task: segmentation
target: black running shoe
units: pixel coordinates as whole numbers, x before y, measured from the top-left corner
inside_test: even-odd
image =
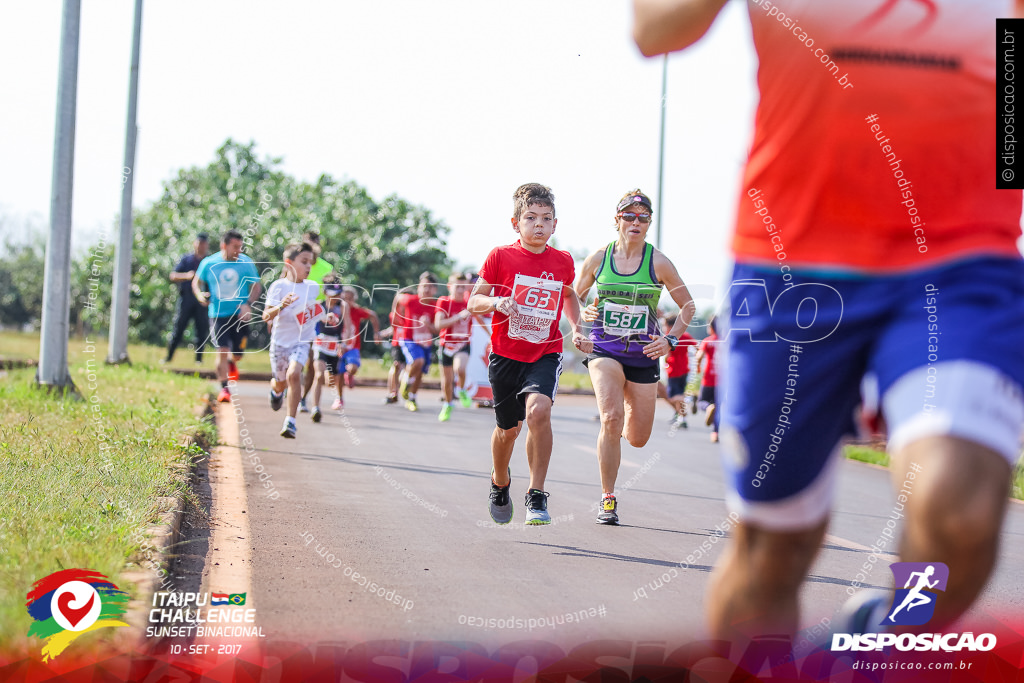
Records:
[[[322,413],[318,406],[314,408],[311,414],[311,420],[315,423],[319,423],[322,418]]]
[[[493,480],[493,470],[490,491],[490,516],[495,523],[503,525],[509,523],[513,516],[513,506],[509,494],[509,490],[511,481],[509,472],[509,485],[503,486],[496,485]]]
[[[550,524],[551,520],[547,510],[547,499],[549,494],[537,489],[530,489],[526,495],[527,518],[524,524],[531,525],[543,525]]]
[[[270,403],[272,410],[277,411],[282,407],[284,396],[284,392],[283,392],[275,397],[274,393],[271,389],[270,396]]]
[[[597,523],[612,525],[617,525],[619,521],[617,513],[617,502],[614,496],[607,496],[602,499],[601,504],[601,511],[597,517]]]

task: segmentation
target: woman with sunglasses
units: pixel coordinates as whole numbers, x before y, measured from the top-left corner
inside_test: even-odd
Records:
[[[590,335],[595,347],[583,362],[589,370],[597,398],[601,421],[597,448],[603,496],[597,521],[604,524],[619,524],[614,488],[621,458],[621,437],[638,449],[646,444],[652,431],[660,377],[659,358],[668,354],[678,341],[678,335],[685,331],[694,312],[691,296],[672,262],[645,240],[653,213],[650,199],[638,189],[623,196],[617,205],[615,223],[617,238],[604,248],[593,253],[584,261],[575,290],[584,303],[591,288],[596,286],[595,300],[582,311],[582,319],[593,324]],[[663,337],[659,326],[657,308],[664,285],[681,311],[673,327]]]

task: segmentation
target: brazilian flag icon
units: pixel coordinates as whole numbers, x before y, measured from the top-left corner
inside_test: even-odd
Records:
[[[230,604],[238,606],[244,605],[246,600],[246,593],[242,593],[238,594],[230,594],[228,599]]]

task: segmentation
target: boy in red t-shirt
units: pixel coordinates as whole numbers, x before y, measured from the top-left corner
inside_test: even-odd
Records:
[[[418,412],[417,393],[422,381],[422,375],[429,370],[430,360],[430,350],[436,333],[433,327],[433,304],[426,301],[434,296],[436,289],[436,278],[428,271],[421,274],[416,293],[404,292],[396,297],[392,310],[395,333],[394,338],[398,341],[404,357],[406,369],[406,377],[401,381],[400,394],[406,401],[406,408],[412,412]]]
[[[442,370],[441,380],[443,396],[443,404],[438,419],[443,422],[449,420],[456,391],[463,406],[469,408],[472,404],[472,400],[465,389],[466,379],[466,367],[469,359],[471,319],[465,294],[469,285],[465,273],[453,272],[449,277],[448,283],[449,295],[440,297],[437,301],[435,309],[434,325],[440,332],[439,358]]]
[[[355,303],[358,296],[357,290],[351,286],[345,286],[342,291],[342,298],[349,310],[354,331],[354,335],[349,343],[349,348],[341,360],[345,383],[350,388],[354,388],[354,378],[361,365],[361,345],[364,335],[363,321],[369,320],[373,332],[373,341],[378,341],[380,337],[380,325],[378,316],[373,310],[363,308]]]
[[[719,416],[716,406],[717,401],[716,392],[717,375],[715,361],[715,356],[718,340],[716,323],[713,318],[709,323],[710,335],[699,343],[695,361],[699,371],[702,361],[706,359],[697,406],[706,411],[705,425],[714,425],[710,437],[711,442],[718,442]]]
[[[530,487],[526,496],[527,520],[528,525],[550,524],[546,494],[543,489],[552,450],[551,411],[561,370],[562,339],[558,324],[561,311],[570,320],[575,348],[588,353],[593,345],[580,330],[580,307],[573,288],[575,272],[572,256],[547,245],[556,225],[554,198],[550,188],[532,182],[518,188],[514,195],[513,230],[520,236],[516,242],[493,249],[483,264],[469,302],[469,311],[475,315],[495,314],[492,321],[492,347],[488,368],[497,425],[491,440],[493,469],[490,496],[490,515],[497,524],[508,524],[514,512],[509,495],[511,455],[524,419],[528,424],[527,455],[531,473]]]
[[[667,389],[664,397],[669,404],[673,406],[676,414],[671,422],[674,427],[688,428],[685,418],[686,406],[686,389],[689,370],[689,348],[696,346],[696,342],[692,336],[684,332],[679,335],[677,343],[665,358],[667,382]],[[676,316],[670,316],[664,320],[662,326],[666,333],[670,330],[676,321]]]

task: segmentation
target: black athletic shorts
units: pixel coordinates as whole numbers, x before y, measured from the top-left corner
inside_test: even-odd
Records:
[[[528,393],[536,393],[546,396],[554,401],[560,374],[562,370],[561,353],[552,353],[544,355],[536,361],[528,363],[496,355],[492,352],[489,356],[488,375],[493,397],[495,415],[497,426],[502,429],[512,429],[526,418],[526,402]]]
[[[658,363],[648,366],[634,366],[622,364],[620,360],[612,355],[599,352],[588,354],[582,363],[589,368],[589,361],[598,358],[609,358],[621,364],[626,381],[640,384],[651,384],[660,382],[660,367]]]
[[[391,345],[391,355],[393,362],[398,363],[404,365],[406,361],[401,345]]]
[[[248,325],[241,322],[240,315],[236,313],[232,316],[217,318],[210,318],[211,340],[215,349],[228,348],[236,355],[240,354],[244,351]]]
[[[716,387],[714,386],[701,385],[700,389],[699,400],[701,402],[706,402],[710,404],[716,403]]]
[[[324,353],[319,350],[315,350],[314,352],[316,360],[325,362],[332,376],[335,376],[339,374],[339,368],[341,360],[340,356]]]
[[[469,353],[469,343],[467,342],[459,348],[453,351],[446,349],[442,344],[439,348],[438,353],[440,363],[442,367],[453,367],[455,356],[461,353]]]

